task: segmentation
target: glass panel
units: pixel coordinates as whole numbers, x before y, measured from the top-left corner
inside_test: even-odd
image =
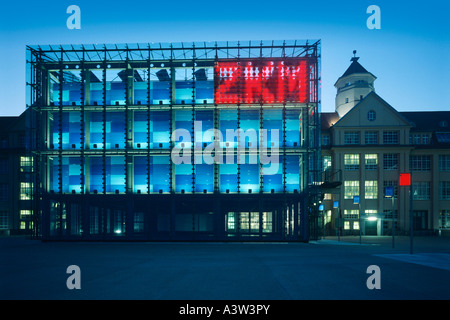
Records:
[[[148,146],[148,121],[147,112],[145,111],[135,111],[134,114],[134,138],[133,145],[134,143],[134,148],[140,149],[141,148],[147,148]]]
[[[220,192],[224,193],[228,192],[233,193],[239,191],[237,190],[238,180],[238,168],[236,156],[234,156],[234,162],[233,164],[229,163],[224,163],[220,164]]]
[[[150,159],[150,192],[156,192],[154,193],[163,192],[170,192],[170,160],[170,156],[152,156]]]
[[[213,192],[214,190],[214,173],[213,175],[214,166],[210,164],[196,164],[195,167],[195,191],[198,192],[204,192],[205,189],[208,192]]]
[[[146,69],[135,69],[134,72],[134,84],[133,82],[134,90],[134,104],[139,105],[144,105],[148,103],[148,81],[149,79],[148,74],[148,70]]]
[[[267,130],[261,134],[263,146],[267,148],[280,148],[282,145],[283,134],[282,130],[283,126],[283,119],[282,110],[263,110],[263,130]]]
[[[175,192],[182,192],[191,193],[192,191],[192,164],[179,164],[174,166],[175,170]]]
[[[125,149],[125,112],[108,112],[106,115],[106,149]]]
[[[82,191],[81,182],[81,158],[77,157],[64,157],[62,160],[62,181],[63,193],[70,193],[74,192],[79,193]]]
[[[240,164],[240,192],[247,193],[259,193],[259,163],[256,159],[256,163],[251,163],[251,156],[247,155],[246,154],[244,163]]]
[[[88,146],[92,149],[103,149],[103,114],[100,112],[91,112],[90,117],[90,146]]]
[[[95,192],[102,193],[103,193],[103,159],[100,157],[91,157],[90,160],[90,192],[95,193]]]
[[[286,155],[286,191],[289,192],[294,192],[295,190],[300,191],[300,184],[299,163],[299,156],[297,155]]]
[[[259,144],[259,136],[258,138],[259,130],[259,110],[240,110],[240,128],[242,129],[239,146],[242,148],[257,148]]]
[[[214,102],[214,68],[202,68],[200,69],[196,69],[194,73],[195,77],[195,101],[197,104],[212,103]]]
[[[300,146],[300,111],[298,110],[293,110],[287,109],[286,112],[286,147],[296,147]]]
[[[170,127],[171,116],[169,111],[151,111],[150,116],[150,147],[155,149],[162,148],[170,148],[170,140],[171,136]]]
[[[106,192],[124,193],[126,189],[125,180],[125,156],[106,156]]]
[[[140,192],[141,193],[148,193],[148,161],[147,163],[148,158],[144,156],[135,156],[134,159],[134,190],[132,190],[136,193]]]
[[[220,147],[223,148],[230,147],[228,148],[237,147],[237,137],[233,139],[233,134],[237,132],[238,124],[237,119],[238,115],[237,110],[220,110],[220,129],[223,139],[220,144]],[[231,137],[229,133],[227,138],[227,129],[230,133],[231,130]]]
[[[192,104],[193,100],[193,75],[192,68],[176,68],[175,71],[175,104]]]
[[[106,102],[105,100],[106,105],[125,105],[126,89],[127,78],[126,74],[126,70],[122,69],[113,69],[115,70],[108,69],[106,72]]]
[[[150,100],[151,104],[171,104],[171,82],[170,69],[158,68],[152,68],[150,71]]]

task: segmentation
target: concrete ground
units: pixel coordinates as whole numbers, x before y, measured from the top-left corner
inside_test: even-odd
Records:
[[[0,237],[0,300],[43,299],[139,299],[162,300],[241,300],[357,299],[431,299],[448,300],[450,296],[450,238],[436,237],[418,237],[414,238],[413,255],[409,253],[409,237],[396,237],[393,249],[391,237],[363,237],[361,245],[357,237],[332,237],[308,243],[174,243],[162,242],[156,243],[42,242],[21,237]],[[70,275],[65,272],[70,265],[79,265],[81,289],[68,290],[66,281]],[[367,268],[372,265],[379,266],[380,289],[368,289],[366,282],[371,275],[367,273]]]

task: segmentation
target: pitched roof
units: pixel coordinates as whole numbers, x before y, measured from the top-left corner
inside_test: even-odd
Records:
[[[417,111],[413,112],[398,112],[403,116],[413,125],[412,131],[435,131],[450,132],[450,111]]]
[[[321,115],[321,130],[324,131],[328,130],[329,129],[339,120],[339,116],[337,112],[322,112]]]
[[[351,60],[352,62],[348,68],[344,73],[336,82],[337,83],[341,78],[354,74],[362,73],[366,73],[371,75],[375,78],[377,77],[373,75],[373,74],[367,71],[358,61],[359,57],[353,57]]]

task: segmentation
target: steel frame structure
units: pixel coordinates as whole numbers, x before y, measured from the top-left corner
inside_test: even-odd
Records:
[[[307,241],[316,235],[317,223],[309,220],[318,218],[316,204],[320,198],[320,41],[297,41],[221,42],[94,45],[27,46],[27,93],[29,152],[34,159],[33,182],[33,236],[45,240],[260,240]],[[173,147],[172,141],[169,150],[136,149],[133,145],[133,112],[137,110],[147,112],[147,141],[151,141],[150,115],[153,110],[167,110],[172,115],[169,124],[169,132],[174,130],[173,113],[177,110],[187,110],[192,112],[191,124],[194,131],[195,111],[200,110],[212,110],[214,128],[219,128],[219,111],[231,107],[237,110],[237,127],[241,122],[241,110],[258,108],[260,116],[259,125],[261,130],[266,103],[245,103],[241,100],[226,106],[212,102],[197,103],[195,99],[196,79],[192,77],[192,103],[175,103],[175,68],[191,69],[193,75],[202,68],[215,68],[219,61],[263,61],[273,59],[283,60],[303,58],[308,62],[308,98],[306,102],[284,101],[269,104],[282,109],[283,125],[283,141],[286,142],[286,113],[290,110],[299,110],[304,123],[301,146],[292,148],[283,143],[282,155],[300,154],[303,162],[299,168],[301,180],[300,189],[293,192],[286,191],[286,157],[283,157],[283,193],[263,193],[263,177],[259,176],[260,192],[251,194],[239,190],[241,173],[239,164],[237,170],[238,190],[234,195],[219,191],[219,166],[214,165],[214,191],[207,194],[195,191],[196,173],[192,165],[192,191],[175,192],[174,165],[169,166],[169,193],[137,194],[133,188],[134,182],[131,173],[133,156],[142,155],[147,157],[147,171],[151,168],[150,155],[167,154]],[[144,232],[141,236],[128,236],[120,238],[99,232],[100,236],[92,236],[87,230],[92,229],[89,220],[93,204],[102,211],[99,224],[106,230],[110,212],[118,208],[124,212],[125,234],[133,235],[134,213],[139,210],[145,213]],[[49,116],[58,114],[60,120],[65,112],[79,113],[80,148],[64,149],[61,143],[55,149],[50,142]],[[191,212],[194,226],[196,208],[207,205],[214,214],[214,234],[197,232],[180,233],[174,229],[176,212],[185,210]],[[57,70],[57,81],[63,84],[65,72],[69,70],[80,70],[80,98],[68,105],[64,105],[62,84],[59,88],[59,101],[51,101],[49,93],[50,70]],[[259,213],[259,231],[251,236],[238,232],[231,237],[225,230],[223,212],[238,212],[243,211]],[[124,176],[125,192],[119,194],[106,192],[106,158],[114,155],[120,155],[126,159]],[[124,112],[125,117],[124,137],[125,147],[117,149],[106,149],[106,120],[108,113],[114,111]],[[153,68],[169,69],[169,100],[169,104],[153,103],[150,97],[150,74]],[[63,193],[63,158],[68,156],[80,158],[80,177],[81,193]],[[113,69],[125,70],[124,104],[106,104],[107,87],[106,72]],[[95,150],[89,149],[86,116],[90,112],[102,112],[102,148]],[[98,193],[86,188],[89,170],[85,162],[90,156],[98,156],[102,158],[103,191]],[[146,70],[149,76],[146,103],[142,104],[134,99],[133,86],[136,68]],[[99,70],[102,74],[102,105],[91,103],[88,84],[90,80],[89,70]],[[272,210],[277,212],[273,223],[278,225],[278,231],[266,236],[262,228],[263,211]],[[49,190],[48,157],[58,158],[58,190]],[[150,203],[154,211],[167,212],[170,228],[165,232],[157,232],[156,226],[159,222],[153,213],[146,211]],[[67,220],[64,215],[71,215],[70,210],[77,211],[82,231],[71,234],[72,218]],[[58,139],[63,140],[63,123],[59,120]],[[214,71],[214,93],[218,86],[218,73]],[[51,210],[56,211],[57,221],[50,221]],[[192,160],[195,155],[195,142],[192,136]],[[52,223],[60,229],[52,234]],[[150,178],[147,182],[150,191]]]

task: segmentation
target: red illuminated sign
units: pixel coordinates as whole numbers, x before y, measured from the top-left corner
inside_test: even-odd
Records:
[[[400,186],[410,186],[411,184],[411,174],[409,173],[400,173]]]
[[[216,66],[216,76],[217,82],[215,94],[215,100],[217,104],[258,103],[278,103],[291,102],[304,103],[308,102],[309,94],[309,68],[308,61],[303,58],[297,58],[293,59],[273,60],[251,60],[231,61],[219,61]]]

